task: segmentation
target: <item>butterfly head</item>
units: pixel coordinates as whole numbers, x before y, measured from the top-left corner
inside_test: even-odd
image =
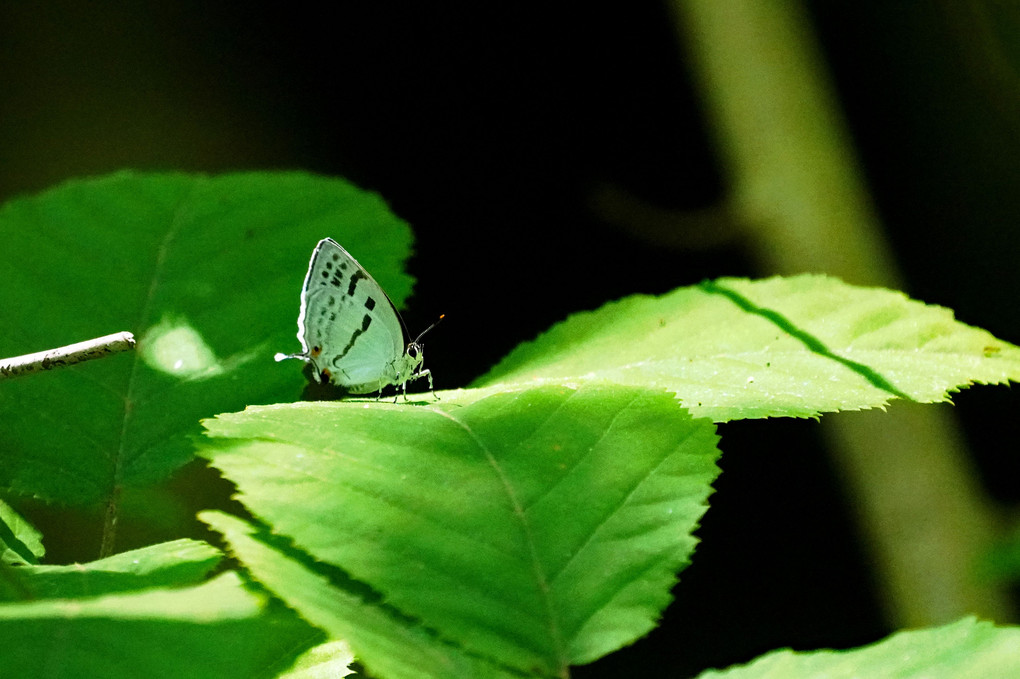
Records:
[[[445,314],[440,316],[437,320],[423,331],[412,341],[407,344],[405,351],[405,356],[411,359],[411,364],[416,367],[421,364],[423,357],[423,349],[422,338],[445,318]]]

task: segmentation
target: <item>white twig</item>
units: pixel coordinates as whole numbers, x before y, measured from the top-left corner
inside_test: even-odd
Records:
[[[121,332],[49,350],[0,360],[0,380],[11,378],[73,364],[129,350],[136,346],[133,334],[129,332]]]

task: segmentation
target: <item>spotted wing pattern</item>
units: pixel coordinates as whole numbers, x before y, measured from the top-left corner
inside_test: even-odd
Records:
[[[318,381],[328,381],[353,394],[371,393],[391,384],[400,384],[408,378],[400,372],[405,360],[406,334],[398,314],[385,292],[366,270],[336,241],[326,237],[318,243],[312,255],[302,291],[298,338],[302,342],[303,354],[298,356],[312,363]]]

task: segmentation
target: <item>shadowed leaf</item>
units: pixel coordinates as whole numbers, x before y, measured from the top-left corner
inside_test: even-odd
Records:
[[[252,173],[217,176],[126,173],[68,183],[35,196],[11,201],[0,210],[5,256],[0,259],[0,357],[31,353],[127,329],[139,339],[137,351],[4,382],[0,391],[0,446],[5,452],[0,481],[20,493],[71,504],[110,499],[118,488],[159,482],[192,456],[187,436],[198,431],[198,420],[212,413],[298,397],[303,382],[298,366],[273,362],[274,352],[297,350],[296,327],[300,289],[312,248],[324,236],[334,236],[359,257],[399,305],[410,292],[410,279],[400,272],[400,262],[409,254],[411,235],[380,199],[343,181],[299,173]]]

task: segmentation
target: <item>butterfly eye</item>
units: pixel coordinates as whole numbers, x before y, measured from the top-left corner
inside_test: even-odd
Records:
[[[412,343],[407,346],[406,353],[409,357],[413,358],[417,358],[421,351],[421,347],[416,343]]]

